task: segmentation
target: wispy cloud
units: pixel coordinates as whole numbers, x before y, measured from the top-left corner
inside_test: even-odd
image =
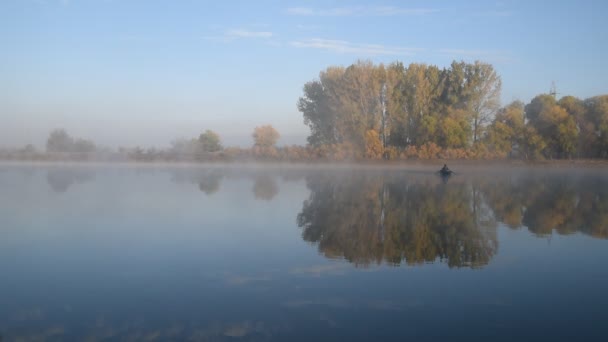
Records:
[[[446,48],[436,50],[438,54],[446,56],[457,59],[461,58],[468,59],[479,59],[488,61],[499,62],[513,62],[514,58],[510,54],[509,52],[503,51],[493,50],[471,49]]]
[[[338,7],[334,8],[318,9],[306,7],[294,7],[286,9],[286,13],[291,15],[310,16],[388,16],[411,15],[423,15],[438,12],[438,9],[426,8],[408,8],[392,6],[357,6],[353,7]]]
[[[339,53],[347,54],[370,55],[412,55],[416,52],[422,51],[422,49],[415,48],[411,48],[373,44],[361,44],[340,40],[334,40],[318,38],[312,38],[310,39],[300,40],[291,42],[291,45],[298,48],[308,48],[319,49]]]
[[[226,37],[245,38],[269,38],[273,36],[273,33],[268,31],[251,31],[239,29],[233,29],[235,30],[230,30],[225,33]]]
[[[317,30],[321,28],[321,26],[317,25],[309,25],[300,24],[296,25],[296,28],[300,30],[308,31]]]
[[[275,35],[269,31],[256,31],[241,29],[230,29],[217,36],[211,36],[203,37],[208,40],[227,42],[233,41],[239,39],[270,39]]]

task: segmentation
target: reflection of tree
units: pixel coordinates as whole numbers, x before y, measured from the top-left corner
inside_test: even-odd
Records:
[[[577,232],[575,220],[576,214],[576,191],[567,178],[549,182],[542,181],[534,186],[525,187],[531,192],[527,197],[529,201],[522,219],[522,223],[532,232],[538,235],[549,235],[554,229],[561,234],[567,234]]]
[[[495,226],[492,220],[488,220],[489,210],[475,201],[474,191],[466,184],[443,185],[438,179],[425,179],[410,182],[376,176],[357,176],[347,177],[311,177],[308,181],[311,194],[297,218],[298,224],[303,230],[302,235],[304,240],[317,243],[320,251],[329,257],[343,257],[352,262],[365,265],[374,262],[385,261],[398,264],[403,260],[409,264],[413,264],[443,260],[451,267],[474,267],[487,264],[497,249]]]
[[[94,174],[91,170],[75,169],[49,169],[46,176],[47,182],[51,188],[54,192],[63,193],[67,191],[70,186],[76,183],[81,183],[89,181],[94,178]]]
[[[498,178],[491,181],[481,181],[482,191],[497,219],[511,228],[526,226],[530,231],[540,236],[549,235],[555,230],[558,234],[569,234],[577,232],[581,232],[595,237],[608,238],[608,182],[603,178],[592,175],[588,175],[583,178],[566,175],[546,175],[542,177],[530,175],[515,180]]]
[[[220,187],[220,183],[222,179],[222,175],[218,173],[210,173],[202,177],[198,180],[198,184],[200,191],[201,191],[208,195],[212,195],[218,191]]]
[[[182,170],[174,172],[173,177],[173,181],[178,182],[186,182],[198,184],[199,190],[203,192],[207,195],[211,195],[215,193],[219,190],[221,182],[224,176],[220,170],[207,170],[195,172],[196,171],[184,171]]]
[[[527,199],[524,193],[525,187],[530,185],[523,182],[518,179],[513,180],[507,178],[492,182],[485,179],[478,180],[478,185],[481,189],[485,199],[492,209],[497,221],[501,222],[513,229],[521,227],[523,218],[524,211],[527,201]]]
[[[263,175],[256,177],[254,185],[252,190],[256,199],[267,200],[271,200],[275,197],[279,190],[277,183],[274,179],[267,175]]]

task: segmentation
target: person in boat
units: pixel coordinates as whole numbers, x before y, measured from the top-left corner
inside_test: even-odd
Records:
[[[443,174],[447,174],[451,173],[451,171],[447,166],[447,164],[444,164],[444,165],[440,171]]]

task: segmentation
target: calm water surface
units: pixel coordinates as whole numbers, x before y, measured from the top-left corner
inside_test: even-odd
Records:
[[[608,337],[608,177],[605,169],[464,169],[446,181],[427,170],[374,170],[223,167],[218,168],[0,165],[0,335],[4,341],[23,340],[73,341],[125,340],[260,341],[383,340],[389,341],[480,340],[604,340]]]

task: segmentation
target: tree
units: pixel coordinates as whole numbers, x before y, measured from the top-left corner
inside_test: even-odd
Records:
[[[72,152],[74,143],[74,139],[63,129],[54,129],[50,134],[47,140],[46,146],[47,152],[60,152],[64,153],[68,152]]]
[[[524,104],[519,101],[515,101],[499,110],[494,120],[488,129],[486,141],[490,149],[500,154],[510,155],[514,147],[520,147],[523,142],[524,126]]]
[[[298,110],[304,115],[304,123],[311,129],[311,134],[307,139],[308,143],[313,146],[317,146],[329,144],[335,144],[337,140],[335,129],[335,115],[329,107],[329,98],[321,81],[312,81],[304,84],[304,96],[299,99],[297,104]]]
[[[379,135],[377,131],[373,130],[368,130],[365,137],[366,155],[367,159],[382,159],[384,150],[382,142]]]
[[[472,115],[473,143],[476,143],[480,137],[483,129],[485,125],[491,122],[492,118],[500,106],[501,79],[496,72],[493,67],[489,64],[477,61],[471,65],[467,65],[467,71],[466,76],[469,89],[468,107]]]
[[[274,147],[276,143],[280,136],[279,132],[275,128],[270,125],[260,126],[255,128],[252,136],[254,140],[254,146],[264,148]]]
[[[74,141],[72,148],[72,152],[79,153],[90,153],[95,152],[96,148],[95,144],[92,141],[84,139],[79,138]]]
[[[478,61],[472,64],[454,61],[448,70],[422,64],[411,64],[406,68],[399,61],[386,66],[365,61],[359,61],[347,67],[329,67],[320,73],[319,78],[304,85],[304,95],[298,100],[298,110],[304,115],[304,121],[310,128],[309,144],[319,150],[330,150],[339,144],[341,152],[347,147],[352,149],[351,155],[359,157],[376,155],[368,150],[371,134],[377,135],[386,158],[388,154],[398,155],[412,145],[416,148],[432,143],[445,148],[457,146],[461,148],[479,140],[499,105],[501,85],[500,78],[492,66]]]
[[[566,111],[563,107],[559,106],[553,97],[549,95],[539,95],[532,100],[525,108],[526,116],[529,120],[529,125],[533,127],[540,136],[545,142],[545,147],[542,152],[548,157],[570,157],[575,152],[578,138],[578,129],[576,123],[575,118]]]
[[[405,71],[402,83],[399,90],[402,94],[403,98],[403,113],[397,117],[398,122],[406,127],[405,132],[405,136],[400,139],[404,144],[401,146],[412,145],[420,146],[427,142],[434,141],[435,132],[438,119],[437,115],[439,111],[438,105],[443,91],[442,71],[435,66],[428,66],[424,64],[410,64]]]
[[[211,130],[207,130],[200,135],[198,140],[200,147],[203,152],[219,152],[222,148],[219,135]]]
[[[471,127],[469,123],[467,111],[460,109],[455,109],[450,107],[446,109],[447,114],[444,118],[443,116],[438,124],[438,131],[439,145],[444,148],[461,148],[466,147],[469,141]]]
[[[554,105],[544,109],[540,114],[539,127],[539,131],[548,143],[550,149],[549,153],[555,156],[562,157],[570,156],[576,150],[576,142],[578,135],[577,128],[573,117],[569,115],[567,111],[558,105]]]
[[[574,118],[578,131],[578,139],[576,148],[579,156],[592,156],[594,148],[595,136],[594,127],[593,123],[588,120],[587,113],[587,109],[584,102],[573,96],[564,96],[558,101],[558,105],[567,111],[570,116]]]
[[[585,105],[587,108],[587,119],[592,125],[593,134],[595,135],[595,143],[593,144],[595,147],[595,151],[594,156],[604,158],[608,158],[608,95],[604,95],[602,96],[598,96],[585,100]]]
[[[531,100],[531,102],[525,106],[525,115],[529,122],[534,124],[540,120],[540,115],[543,110],[552,106],[556,105],[556,101],[554,97],[550,95],[546,94],[542,94],[537,96]]]

